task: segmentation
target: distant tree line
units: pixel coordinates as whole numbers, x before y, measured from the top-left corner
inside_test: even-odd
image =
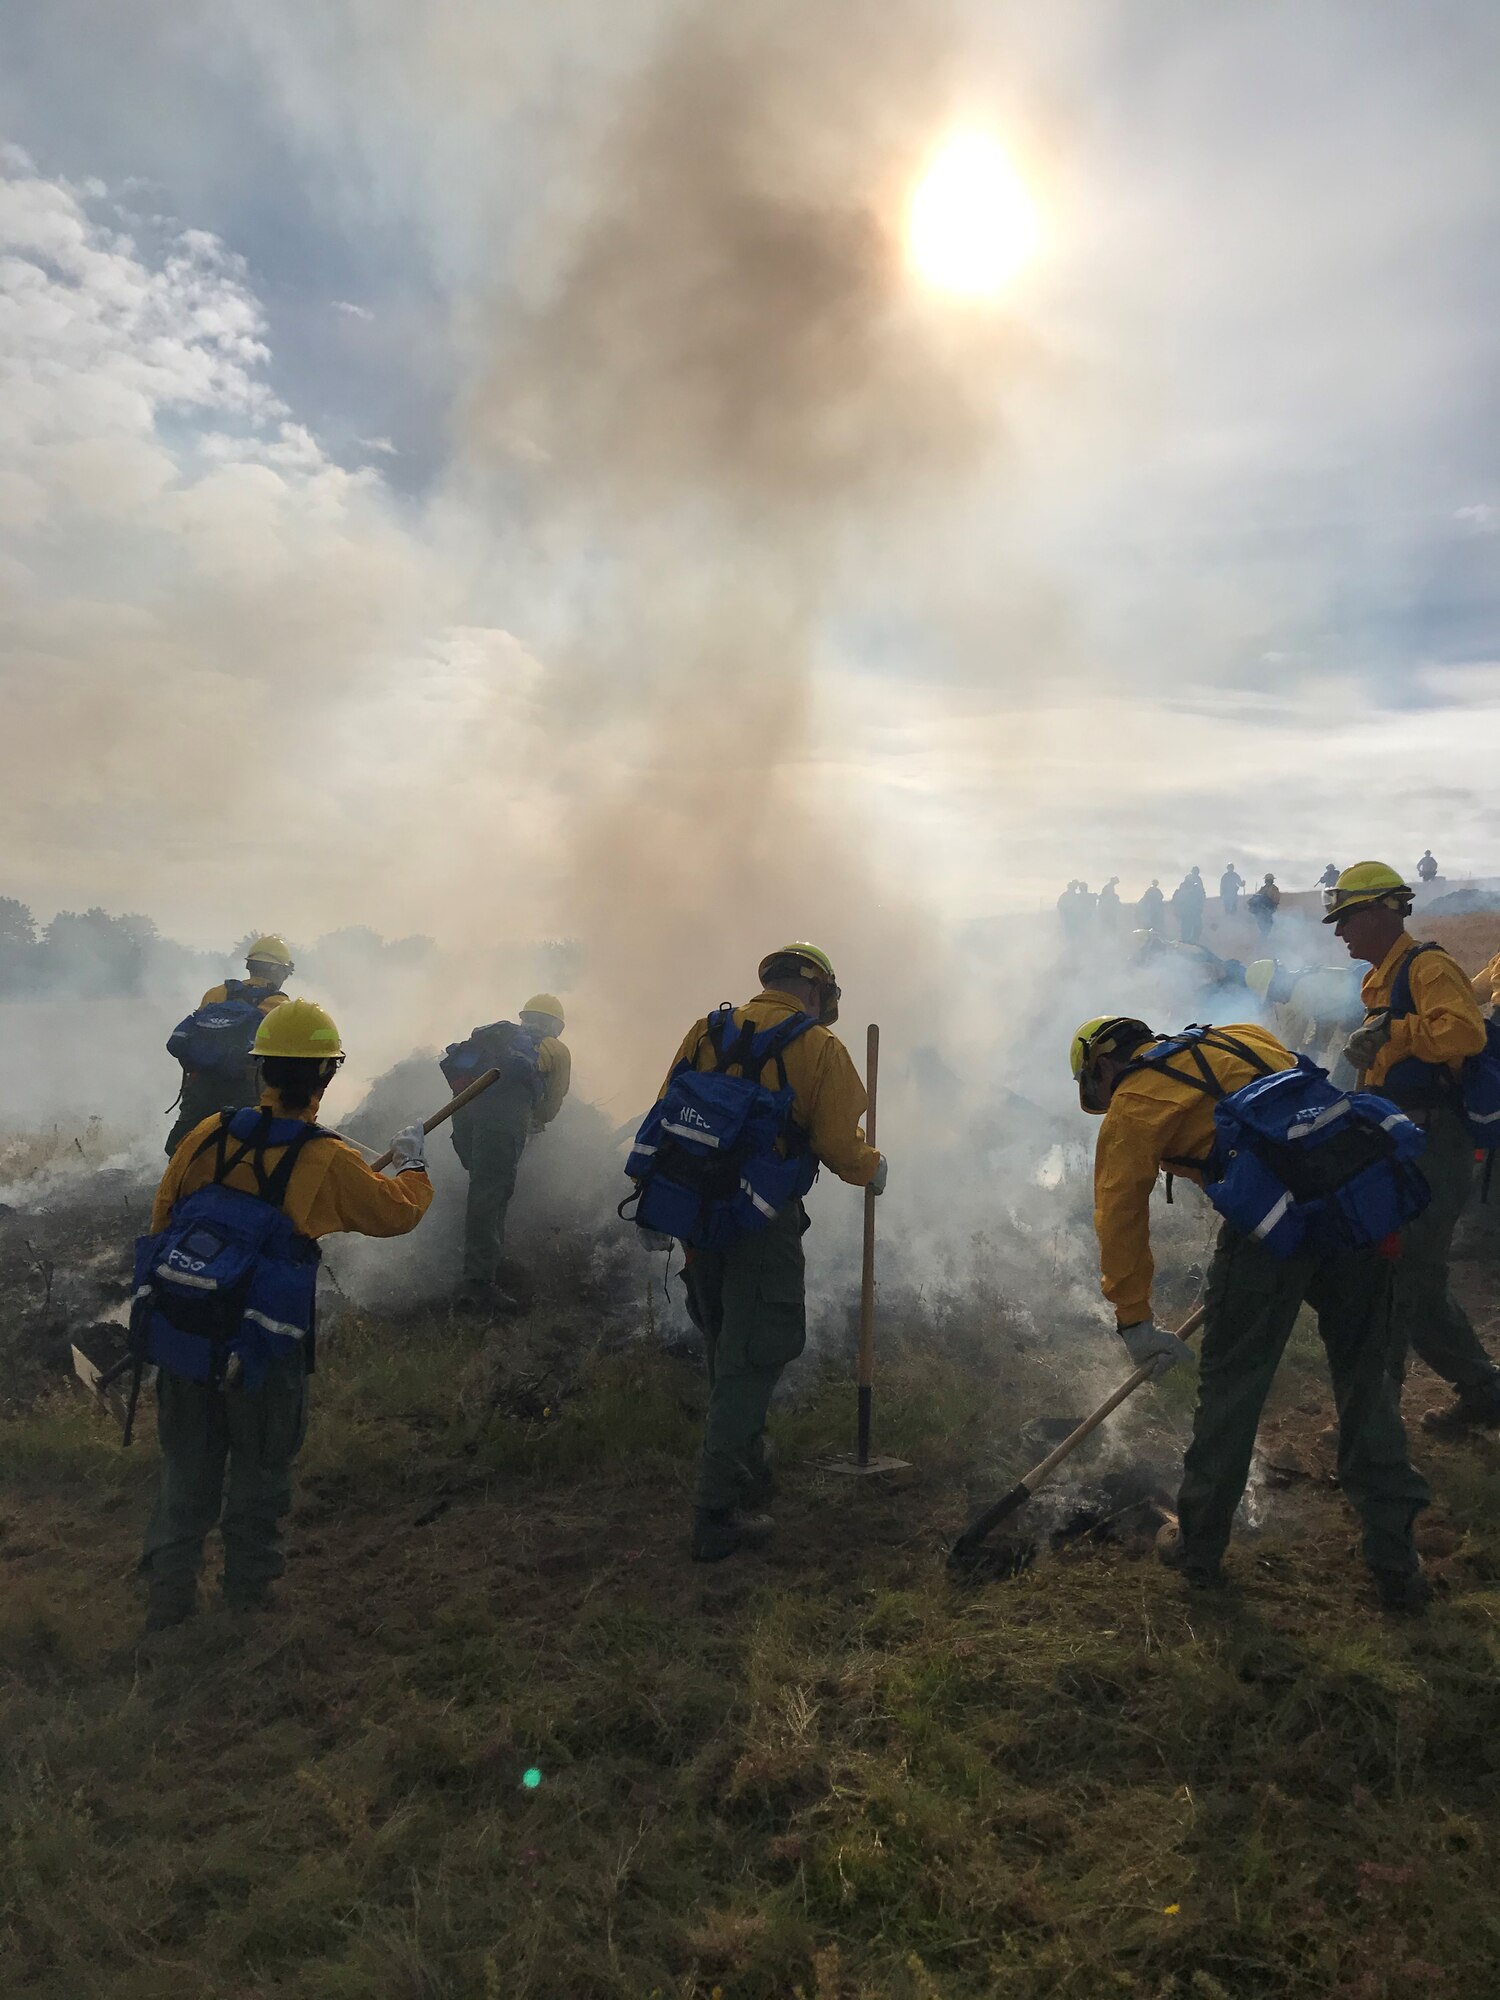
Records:
[[[40,929],[27,905],[13,897],[0,896],[0,998],[66,994],[86,998],[136,995],[178,983],[193,1001],[198,991],[228,974],[242,971],[246,948],[259,931],[249,931],[225,953],[198,951],[161,936],[152,918],[137,914],[114,915],[96,906],[80,913],[63,911]],[[289,939],[296,964],[294,988],[325,982],[334,991],[382,972],[421,968],[440,957],[435,940],[420,934],[389,941],[367,926],[353,925],[322,935],[305,951]],[[519,977],[543,987],[565,991],[578,981],[583,951],[574,940],[549,940],[494,947]]]

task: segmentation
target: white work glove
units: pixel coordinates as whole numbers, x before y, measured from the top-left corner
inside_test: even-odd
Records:
[[[392,1165],[397,1175],[409,1171],[426,1171],[425,1147],[426,1135],[421,1123],[415,1123],[400,1130],[391,1141]]]
[[[1152,1319],[1118,1329],[1132,1361],[1138,1368],[1152,1363],[1151,1380],[1158,1380],[1192,1353],[1189,1345],[1169,1330],[1157,1326]]]
[[[886,1156],[882,1153],[879,1157],[877,1166],[867,1186],[874,1195],[879,1196],[885,1190],[888,1174],[888,1162]]]
[[[1386,1015],[1364,1025],[1353,1033],[1345,1044],[1344,1057],[1358,1073],[1369,1069],[1380,1051],[1391,1038],[1391,1019]]]

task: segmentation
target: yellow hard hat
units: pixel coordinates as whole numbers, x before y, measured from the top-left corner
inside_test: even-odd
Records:
[[[528,999],[521,1010],[523,1018],[528,1014],[544,1015],[556,1020],[560,1028],[566,1023],[561,1002],[556,996],[546,993],[538,993]]]
[[[276,1008],[264,1017],[255,1039],[253,1053],[258,1058],[275,1057],[301,1059],[343,1058],[343,1050],[339,1032],[330,1014],[317,1003],[305,1000],[294,1000]]]
[[[293,959],[285,940],[276,934],[264,934],[253,940],[246,950],[246,964],[256,961],[272,963],[285,968],[289,973],[293,968]]]
[[[1074,1035],[1070,1051],[1071,1071],[1075,1081],[1080,1078],[1086,1066],[1097,1057],[1113,1052],[1118,1035],[1123,1030],[1139,1031],[1135,1039],[1149,1038],[1151,1032],[1147,1024],[1133,1017],[1100,1016],[1085,1022]]]
[[[1245,972],[1245,985],[1260,998],[1265,999],[1277,971],[1277,961],[1269,959],[1260,959],[1249,964]]]
[[[764,983],[769,968],[779,960],[793,958],[812,970],[815,976],[833,984],[837,983],[833,966],[829,956],[818,947],[806,942],[795,942],[783,946],[765,956],[759,965],[758,976]]]
[[[1397,909],[1405,916],[1415,893],[1397,871],[1380,862],[1363,861],[1346,868],[1339,874],[1336,885],[1323,891],[1325,915],[1322,922],[1336,924],[1346,915],[1357,908],[1384,905]]]

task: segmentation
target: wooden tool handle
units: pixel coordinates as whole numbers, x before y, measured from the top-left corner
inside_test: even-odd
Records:
[[[1025,1475],[1008,1493],[972,1520],[954,1544],[949,1558],[958,1569],[977,1554],[984,1540],[1001,1522],[1020,1510],[1057,1467],[1152,1375],[1153,1364],[1148,1363],[1139,1368],[1087,1417],[1044,1460]],[[1206,1310],[1200,1303],[1177,1330],[1179,1338],[1186,1340],[1199,1328]]]
[[[868,1186],[864,1192],[862,1287],[857,1375],[858,1393],[857,1439],[857,1463],[868,1464],[873,1376],[875,1299],[875,1212],[877,1197]],[[876,1145],[879,1044],[879,1027],[871,1023],[867,1035],[867,1088],[866,1141],[872,1146]]]
[[[1042,1462],[1023,1478],[1021,1484],[1033,1492],[1067,1456],[1107,1419],[1109,1415],[1152,1375],[1155,1364],[1151,1362],[1140,1367],[1095,1410],[1080,1423]],[[1195,1333],[1203,1320],[1205,1307],[1200,1303],[1177,1330],[1177,1337],[1185,1340]]]
[[[484,1073],[424,1122],[423,1131],[428,1134],[452,1117],[455,1113],[473,1100],[499,1079],[500,1071],[494,1067]],[[388,1149],[371,1162],[372,1170],[379,1172],[391,1164],[394,1157],[394,1149]]]

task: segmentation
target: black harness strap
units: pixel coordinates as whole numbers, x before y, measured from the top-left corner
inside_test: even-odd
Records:
[[[268,1106],[259,1110],[257,1127],[248,1138],[238,1143],[238,1150],[231,1156],[228,1151],[234,1112],[221,1112],[218,1132],[209,1134],[196,1151],[195,1160],[213,1147],[216,1155],[211,1179],[214,1184],[224,1184],[229,1171],[248,1160],[257,1182],[256,1197],[279,1209],[284,1205],[292,1173],[302,1149],[309,1140],[323,1134],[316,1124],[302,1124],[286,1145],[281,1160],[268,1172],[265,1163],[267,1139],[274,1115]]]
[[[1194,1037],[1190,1042],[1177,1039],[1179,1046],[1168,1048],[1158,1056],[1143,1056],[1127,1064],[1127,1072],[1148,1070],[1167,1075],[1218,1102],[1228,1094],[1203,1052],[1206,1045],[1234,1055],[1262,1076],[1275,1074],[1274,1068],[1239,1039],[1209,1026],[1195,1034],[1200,1024],[1192,1024],[1186,1032]],[[1207,1160],[1183,1156],[1163,1157],[1162,1165],[1166,1168],[1166,1201],[1172,1205],[1174,1170],[1202,1172],[1207,1164]],[[1196,1076],[1169,1066],[1183,1053],[1191,1054],[1200,1073]]]

